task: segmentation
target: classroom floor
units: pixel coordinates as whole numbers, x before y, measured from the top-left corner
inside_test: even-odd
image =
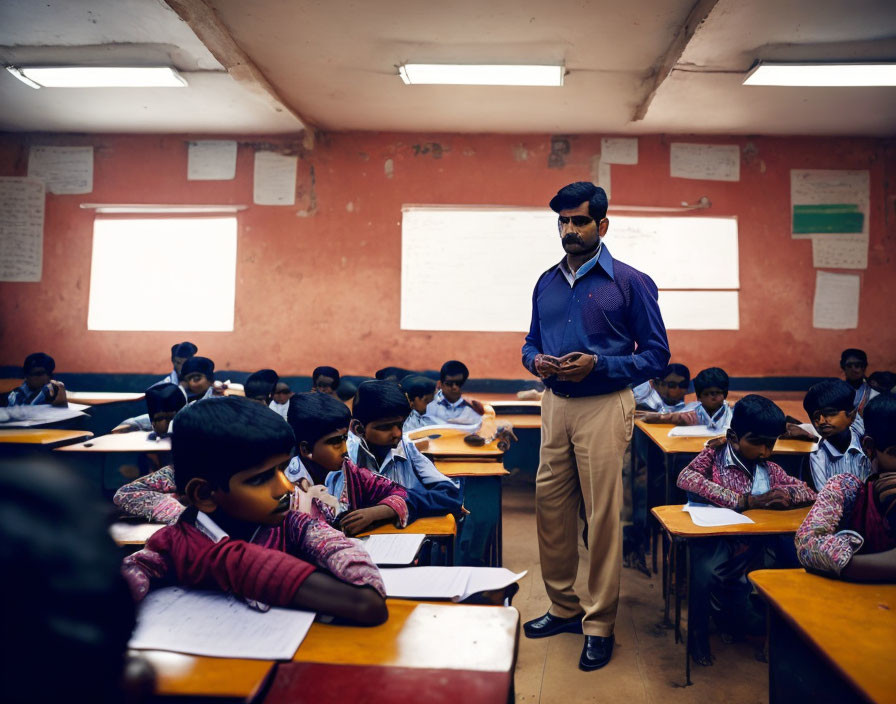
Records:
[[[637,571],[623,568],[620,601],[616,625],[616,642],[613,657],[609,665],[599,671],[584,673],[577,666],[583,642],[582,635],[563,634],[543,639],[526,639],[521,630],[515,680],[516,702],[530,704],[569,704],[583,702],[638,704],[675,704],[679,702],[701,702],[750,704],[768,702],[768,667],[755,658],[757,645],[748,641],[725,645],[713,634],[711,643],[716,660],[712,667],[692,666],[692,686],[684,687],[684,644],[674,644],[673,631],[662,628],[663,604],[660,574],[649,578]],[[503,501],[504,565],[514,571],[529,570],[512,604],[519,610],[523,622],[542,615],[549,605],[540,573],[534,514],[534,485],[528,481],[511,477],[504,485]]]

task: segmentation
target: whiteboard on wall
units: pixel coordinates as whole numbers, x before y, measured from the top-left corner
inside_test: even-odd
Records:
[[[404,206],[402,220],[401,329],[416,330],[473,331],[528,331],[533,287],[540,274],[564,257],[558,234],[556,214],[546,209],[434,206]],[[672,299],[670,314],[681,329],[737,329],[736,304],[739,283],[737,249],[737,222],[735,218],[610,216],[610,228],[604,242],[615,257],[650,275],[661,290],[688,289],[700,294],[713,289],[728,289],[734,296],[718,298],[697,295],[693,320],[683,320],[681,300],[688,300],[690,291],[681,290]],[[707,300],[723,300],[724,306],[707,317]]]

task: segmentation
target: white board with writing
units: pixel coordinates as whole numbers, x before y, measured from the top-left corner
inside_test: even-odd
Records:
[[[738,145],[693,144],[689,143],[671,143],[670,148],[670,176],[679,178],[707,180],[734,181],[739,181],[740,151]]]
[[[237,142],[233,140],[203,140],[189,142],[188,149],[188,180],[231,180],[235,178],[237,150]]]
[[[93,191],[94,152],[93,146],[32,146],[29,151],[28,176],[43,180],[46,184],[47,192],[54,194],[85,194]]]
[[[854,329],[858,327],[858,319],[860,288],[860,276],[853,274],[836,274],[817,270],[815,294],[813,309],[813,327],[821,329],[832,329],[837,330]]]
[[[45,186],[42,180],[30,178],[0,178],[0,281],[17,282],[36,282],[41,280],[45,202]]]
[[[266,151],[255,152],[254,171],[254,190],[253,203],[260,205],[274,205],[289,206],[295,204],[297,157]]]

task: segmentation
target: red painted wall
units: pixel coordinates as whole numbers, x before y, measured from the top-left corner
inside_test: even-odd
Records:
[[[234,181],[187,182],[187,136],[0,135],[0,176],[25,175],[29,144],[95,145],[94,193],[86,195],[47,195],[43,280],[38,283],[0,283],[0,364],[19,364],[27,353],[41,349],[54,355],[60,372],[165,372],[171,343],[189,338],[221,368],[249,370],[270,366],[285,375],[306,375],[319,363],[333,364],[345,373],[370,373],[387,363],[413,368],[438,368],[447,357],[465,359],[475,377],[526,378],[518,359],[523,334],[423,332],[399,330],[401,204],[487,204],[544,206],[557,189],[570,181],[591,179],[592,157],[600,151],[599,135],[571,136],[563,162],[549,167],[550,135],[440,135],[343,133],[321,136],[311,152],[285,139],[241,137]],[[855,345],[867,349],[872,369],[896,368],[896,333],[892,309],[896,291],[896,144],[891,140],[858,139],[641,136],[638,166],[613,165],[613,200],[627,205],[674,205],[708,195],[712,214],[739,217],[741,283],[739,331],[671,331],[672,358],[696,369],[719,364],[736,376],[837,374],[840,349]],[[124,203],[230,203],[251,205],[240,216],[235,324],[233,333],[129,333],[86,330],[93,213],[79,208],[81,202]],[[789,170],[796,168],[870,169],[871,199],[869,268],[862,275],[859,328],[850,332],[812,329],[814,281],[810,241],[790,239]],[[668,146],[671,141],[738,143],[742,148],[741,181],[734,183],[671,179],[668,174]],[[300,152],[296,207],[252,206],[253,147]],[[458,281],[433,283],[433,300],[447,300]],[[178,306],[177,288],[174,282],[168,296]],[[462,258],[465,253],[446,251],[446,257]]]

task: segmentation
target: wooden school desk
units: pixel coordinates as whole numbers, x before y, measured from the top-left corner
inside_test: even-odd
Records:
[[[149,661],[156,673],[156,698],[175,697],[179,699],[194,698],[213,699],[217,702],[254,702],[264,690],[274,671],[275,663],[271,661],[259,660],[204,657],[164,651],[131,651],[131,654],[140,655]]]
[[[67,391],[67,397],[69,401],[89,405],[103,405],[117,403],[139,401],[143,399],[145,394],[141,392],[97,392]]]
[[[896,669],[893,656],[896,645],[896,585],[853,583],[806,573],[803,569],[789,570],[761,570],[750,573],[749,578],[770,605],[769,626],[769,703],[810,701],[816,704],[865,700],[871,702],[893,702],[896,698]]]
[[[809,506],[782,511],[763,509],[745,510],[744,515],[752,519],[755,523],[710,527],[696,526],[689,514],[683,511],[683,504],[652,507],[651,512],[670,539],[669,559],[663,558],[663,578],[665,607],[664,612],[667,623],[669,617],[671,589],[668,578],[673,574],[678,577],[677,547],[684,542],[685,552],[685,587],[688,598],[688,616],[692,614],[692,594],[689,586],[691,566],[690,540],[720,536],[764,536],[780,534],[795,533],[809,511]],[[675,641],[685,640],[686,686],[691,684],[690,675],[690,641],[681,635],[681,585],[676,577],[675,582]]]
[[[50,449],[69,443],[73,443],[93,436],[91,432],[82,430],[30,429],[2,429],[0,433],[0,453],[5,447],[22,446]]]
[[[498,443],[494,441],[482,446],[468,445],[463,438],[471,433],[467,431],[458,429],[443,428],[431,428],[423,427],[407,434],[408,439],[415,440],[423,438],[427,439],[426,446],[420,448],[423,453],[433,458],[482,458],[499,459],[505,452],[497,447]],[[487,437],[492,433],[488,433],[482,437]]]
[[[107,453],[128,452],[132,453],[149,452],[171,452],[171,443],[170,436],[159,440],[149,440],[149,431],[133,431],[135,432],[109,434],[96,437],[83,442],[59,448],[59,451],[87,453]]]

